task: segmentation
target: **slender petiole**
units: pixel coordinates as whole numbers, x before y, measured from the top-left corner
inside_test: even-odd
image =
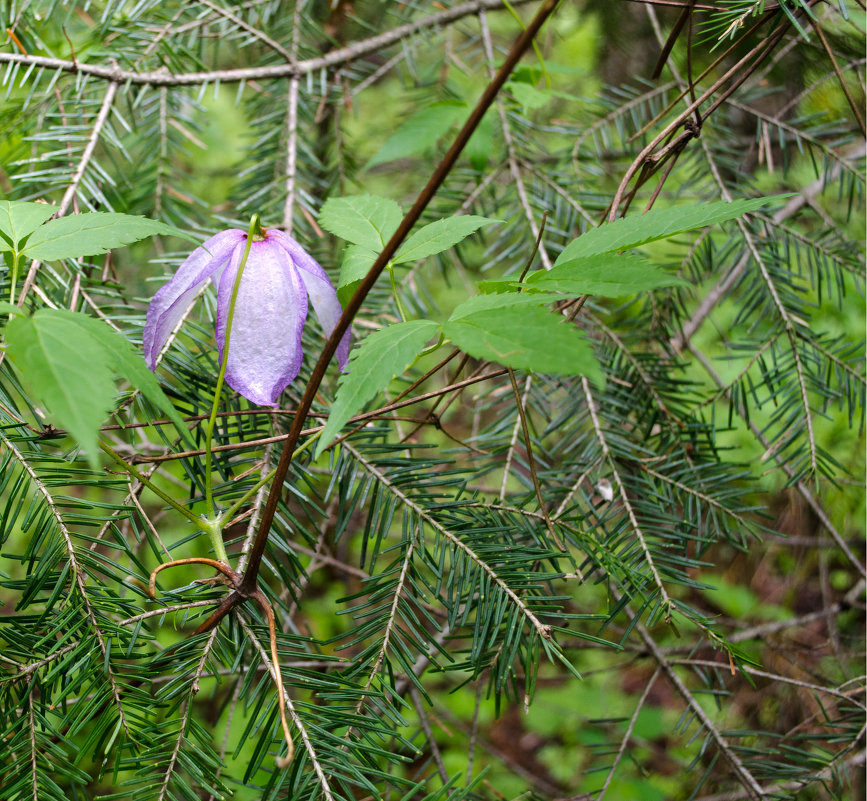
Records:
[[[407,321],[408,317],[404,308],[399,294],[393,265],[390,262],[386,267],[388,272],[393,294],[400,318],[402,322]]]
[[[21,256],[18,250],[12,250],[12,265],[10,273],[10,293],[9,302],[15,304],[15,295],[20,263]]]

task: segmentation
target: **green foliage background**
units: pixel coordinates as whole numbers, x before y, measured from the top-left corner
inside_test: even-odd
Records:
[[[643,2],[562,2],[480,126],[422,222],[464,213],[499,220],[445,253],[395,268],[401,304],[411,318],[442,322],[483,281],[517,279],[526,266],[546,270],[569,243],[602,221],[616,196],[616,213],[793,192],[793,197],[745,219],[644,246],[643,255],[690,283],[622,299],[587,298],[575,316],[605,370],[604,388],[573,377],[518,372],[513,383],[493,365],[437,351],[422,358],[366,407],[379,410],[404,391],[442,394],[375,418],[316,459],[310,447],[292,463],[260,579],[278,614],[280,661],[291,705],[297,756],[286,771],[274,766],[282,746],[265,622],[249,604],[208,634],[189,636],[227,592],[199,566],[163,572],[156,602],[144,592],[150,571],[160,562],[207,553],[205,539],[149,491],[49,427],[8,358],[0,368],[0,798],[622,799],[859,798],[864,797],[864,22],[861,3],[696,2],[690,22],[677,30],[678,10]],[[371,192],[409,206],[519,32],[539,4],[487,2],[196,2],[38,0],[4,3],[0,186],[4,199],[48,200],[69,214],[94,210],[144,214],[202,238],[228,225],[246,228],[251,212],[291,232],[338,279],[345,245],[319,216],[328,199]],[[30,311],[53,306],[89,314],[139,343],[146,302],[188,252],[189,244],[167,236],[97,257],[44,262],[14,301]],[[281,436],[322,346],[321,332],[307,325],[303,371],[274,414],[227,392],[218,431],[217,492],[225,508],[277,461]],[[190,509],[203,512],[203,459],[186,448],[150,405],[123,383],[102,437]],[[213,335],[214,295],[209,289],[190,313],[157,374],[200,449],[218,367]],[[356,341],[401,318],[385,279],[370,293],[352,328]],[[242,569],[265,495],[260,493],[226,533],[233,566]],[[700,136],[687,135],[690,75],[703,102]],[[337,382],[332,372],[319,395],[309,429],[329,415]],[[681,151],[656,142],[650,162],[639,154],[672,121]],[[680,30],[660,78],[650,78],[667,38]],[[11,294],[7,268],[0,297]]]

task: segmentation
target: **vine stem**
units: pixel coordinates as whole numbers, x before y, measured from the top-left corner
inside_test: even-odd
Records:
[[[339,342],[373,286],[401,243],[418,220],[453,167],[466,144],[504,84],[542,26],[558,5],[559,0],[544,0],[532,20],[517,39],[508,55],[482,95],[457,137],[389,241],[348,303],[331,335],[326,343],[307,385],[283,448],[274,479],[250,553],[250,559],[241,584],[243,591],[251,592],[256,588],[259,569],[270,529],[282,492],[282,487],[308,412]]]

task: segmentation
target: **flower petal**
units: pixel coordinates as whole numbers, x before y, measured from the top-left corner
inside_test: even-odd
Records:
[[[245,241],[245,232],[237,229],[229,229],[210,238],[201,246],[195,249],[179,267],[172,279],[157,291],[149,304],[143,334],[144,354],[148,368],[155,370],[157,357],[200,286],[217,270],[223,267],[236,247]]]
[[[325,271],[305,250],[297,241],[278,229],[269,229],[265,232],[269,238],[273,238],[288,254],[297,268],[308,293],[318,320],[326,337],[330,336],[342,314],[342,308],[337,298],[336,292]],[[338,345],[336,352],[340,369],[345,370],[348,357],[350,340],[350,332],[348,328]]]
[[[257,405],[274,406],[282,391],[298,375],[303,357],[301,337],[308,307],[305,290],[297,271],[283,249],[267,239],[253,242],[237,295],[230,339],[226,375],[227,384]],[[222,359],[231,294],[243,251],[239,248],[234,254],[220,281],[217,312],[217,341]]]

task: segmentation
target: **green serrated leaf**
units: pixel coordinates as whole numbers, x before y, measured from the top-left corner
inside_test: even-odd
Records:
[[[729,203],[724,201],[665,209],[654,209],[644,214],[632,215],[589,230],[566,246],[555,262],[555,266],[567,261],[613,251],[624,250],[691,230],[701,228],[735,218],[766,205],[781,201],[791,195],[778,195],[769,197],[741,200]]]
[[[108,362],[115,374],[125,379],[140,391],[151,404],[164,412],[173,423],[180,434],[192,448],[196,447],[187,427],[175,408],[163,391],[154,373],[148,369],[142,356],[126,338],[95,318],[72,312],[59,310],[55,313],[76,316],[78,324],[84,327],[100,344],[106,353]]]
[[[30,258],[48,261],[102,254],[113,248],[129,244],[157,234],[176,236],[192,242],[198,242],[193,238],[164,223],[144,217],[113,213],[94,212],[58,218],[46,223],[35,230],[26,243],[23,253]]]
[[[9,315],[26,316],[26,313],[21,308],[14,304],[7,301],[0,301],[0,315]]]
[[[361,245],[378,252],[392,236],[403,217],[403,213],[399,205],[393,200],[369,194],[328,199],[323,205],[318,220],[320,226],[331,233],[354,244]]]
[[[512,368],[567,375],[580,374],[600,385],[603,381],[602,371],[589,342],[578,328],[541,306],[540,296],[512,295],[479,295],[471,301],[491,301],[510,299],[505,305],[484,307],[480,302],[475,310],[468,311],[464,308],[459,317],[454,315],[444,324],[444,333],[459,347],[472,356],[497,362]]]
[[[106,350],[74,316],[84,317],[42,308],[30,317],[14,317],[6,327],[7,352],[25,384],[32,392],[35,401],[45,412],[50,421],[67,431],[82,447],[92,467],[98,468],[97,443],[99,427],[112,409],[115,395],[114,376]]]
[[[515,279],[499,279],[497,280],[491,280],[479,281],[477,284],[478,291],[482,294],[499,294],[513,292],[523,285]]]
[[[394,258],[394,263],[412,262],[446,250],[456,244],[482,227],[503,221],[472,215],[464,215],[438,220],[425,226],[411,235],[398,250]]]
[[[379,253],[363,245],[351,244],[345,249],[338,282],[338,289],[351,284],[356,284],[366,276]]]
[[[545,295],[513,292],[501,292],[503,293],[486,294],[474,296],[463,302],[456,307],[450,316],[450,321],[457,321],[474,314],[481,312],[504,310],[514,307],[541,306],[551,302]]]
[[[480,295],[470,300],[489,302],[475,304],[474,310],[463,309],[459,316],[452,315],[443,327],[444,334],[462,350],[479,359],[487,359],[513,368],[560,375],[583,375],[599,385],[603,382],[602,371],[589,343],[580,330],[543,307],[544,296],[506,295]],[[491,302],[500,300],[499,306]]]
[[[34,231],[56,211],[57,207],[43,203],[0,200],[0,229],[9,239],[14,247],[26,236]],[[12,250],[9,245],[0,238],[0,250]]]
[[[389,326],[370,335],[352,350],[347,372],[341,374],[337,394],[325,427],[317,445],[316,458],[330,444],[348,420],[395,377],[405,371],[423,349],[426,342],[436,335],[440,326],[435,322],[424,320],[414,320]]]
[[[456,123],[465,119],[468,113],[468,107],[462,102],[444,101],[423,109],[408,119],[399,127],[365,166],[366,169],[394,160],[419,155],[432,148],[439,138],[446,134]]]
[[[160,387],[156,377],[146,366],[143,359],[130,342],[98,320],[84,314],[61,309],[39,309],[31,318],[15,318],[6,326],[6,338],[9,355],[27,385],[48,416],[82,445],[92,466],[97,466],[97,440],[99,427],[114,407],[115,376],[123,377],[139,390],[154,406],[165,412],[191,447],[195,445],[183,420]]]
[[[610,297],[619,297],[669,286],[689,286],[688,282],[671,274],[637,254],[630,253],[622,254],[607,253],[586,258],[569,260],[556,265],[549,271],[539,271],[531,274],[526,280],[527,287],[571,296],[592,295]]]

